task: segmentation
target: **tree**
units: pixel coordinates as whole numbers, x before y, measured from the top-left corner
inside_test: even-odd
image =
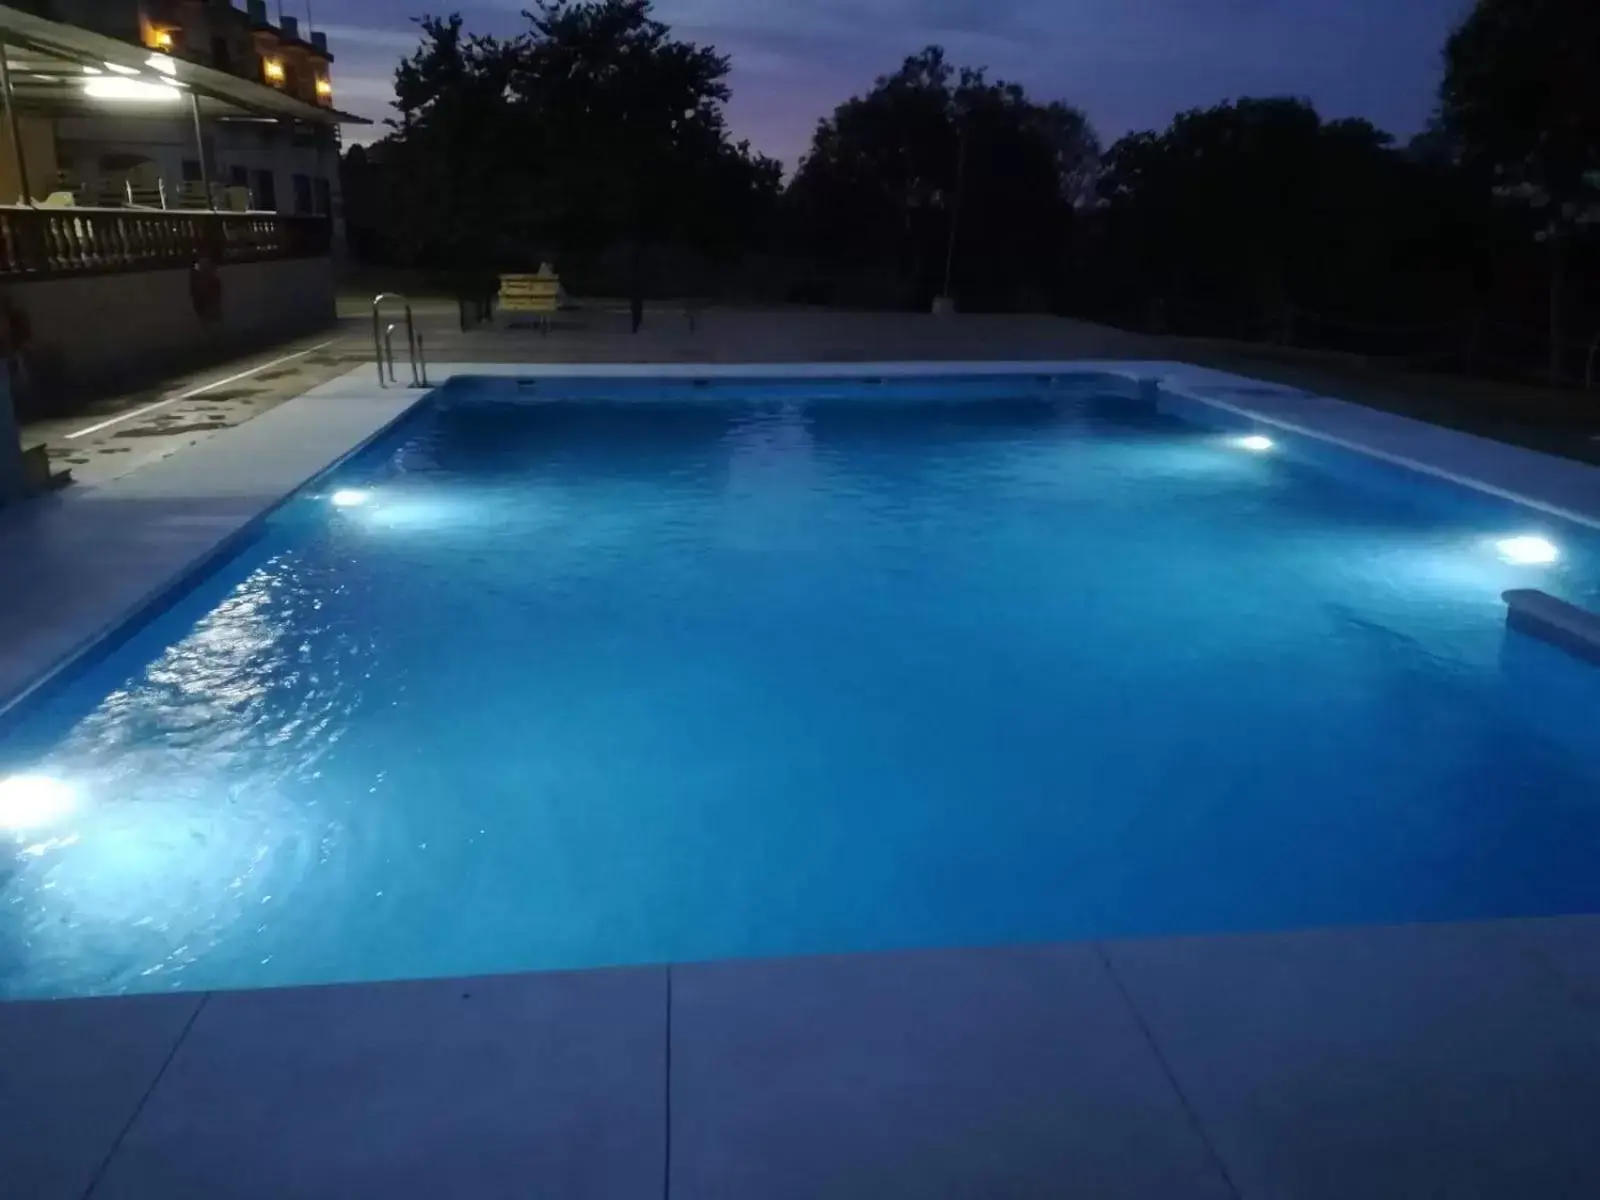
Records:
[[[1499,196],[1528,205],[1538,216],[1538,238],[1548,244],[1550,264],[1550,372],[1553,383],[1561,377],[1561,345],[1564,339],[1563,266],[1566,245],[1582,226],[1595,218],[1600,199],[1600,19],[1600,7],[1591,0],[1480,0],[1447,42],[1439,125],[1458,144],[1464,165],[1492,176]]]
[[[533,33],[511,79],[511,95],[536,118],[566,239],[595,247],[621,236],[638,249],[651,240],[712,234],[701,215],[729,201],[758,203],[751,193],[775,193],[776,164],[731,143],[721,108],[728,98],[728,60],[710,48],[672,38],[668,26],[651,18],[649,0],[543,0],[529,17]]]
[[[964,300],[1002,306],[1049,293],[1059,274],[1074,202],[1085,195],[1099,154],[1094,134],[1083,114],[1064,104],[1038,105],[1015,85],[989,81],[981,70],[952,67],[937,46],[907,59],[896,73],[880,78],[870,93],[847,101],[819,126],[784,200],[798,243],[827,261],[872,264],[894,272],[910,305],[921,306],[944,287],[948,267]]]
[[[526,131],[519,114],[502,103],[513,66],[527,48],[526,37],[508,40],[467,35],[460,16],[420,18],[421,44],[395,71],[396,132],[381,143],[375,155],[384,163],[390,234],[406,261],[483,267],[494,255],[498,243],[517,232],[518,218],[526,216],[529,178],[524,157],[512,151]]]
[[[492,269],[528,264],[555,252],[596,255],[619,242],[631,246],[637,263],[651,241],[677,240],[716,250],[762,225],[779,189],[779,165],[731,141],[722,115],[729,62],[712,49],[674,38],[666,25],[652,18],[649,0],[539,0],[523,33],[507,39],[469,35],[459,16],[421,18],[422,44],[396,70],[397,122],[371,156],[384,164],[392,223],[415,262]]]
[[[1100,274],[1132,306],[1155,306],[1169,319],[1211,333],[1262,335],[1288,340],[1295,309],[1315,309],[1358,324],[1404,320],[1431,302],[1423,297],[1432,277],[1412,266],[1442,250],[1430,230],[1438,221],[1442,199],[1422,163],[1393,147],[1391,137],[1364,120],[1323,121],[1309,103],[1295,98],[1250,98],[1180,114],[1166,131],[1133,133],[1115,144],[1105,158],[1100,183],[1107,248]]]

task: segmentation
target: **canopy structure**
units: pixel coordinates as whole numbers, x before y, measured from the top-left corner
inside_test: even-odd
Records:
[[[7,103],[44,115],[88,115],[138,106],[147,110],[166,101],[183,99],[167,95],[173,90],[189,93],[190,103],[203,118],[246,116],[282,119],[324,126],[371,123],[361,117],[299,99],[267,85],[76,26],[53,21],[0,4],[0,45],[4,50],[8,77]]]

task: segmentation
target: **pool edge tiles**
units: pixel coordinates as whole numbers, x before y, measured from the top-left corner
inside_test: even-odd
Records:
[[[1371,469],[1414,479],[1426,479],[1458,494],[1474,495],[1481,501],[1532,509],[1554,520],[1600,529],[1600,469],[1594,466],[1285,385],[1269,385],[1203,368],[1191,368],[1159,379],[1160,407],[1173,415],[1224,430],[1277,432],[1287,440],[1318,443],[1324,455],[1365,460]]]
[[[944,378],[955,376],[1097,376],[1124,384],[1136,396],[1204,426],[1225,430],[1238,424],[1262,423],[1399,470],[1433,478],[1437,483],[1600,529],[1600,467],[1493,440],[1327,395],[1174,360],[1082,360],[814,362],[798,363],[665,363],[659,364],[439,363],[434,368],[442,382],[464,375],[480,380],[589,381],[705,380],[719,382],[759,379],[812,380]]]

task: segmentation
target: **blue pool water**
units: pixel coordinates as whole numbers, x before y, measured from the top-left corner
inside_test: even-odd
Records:
[[[1550,568],[1502,563],[1489,540],[1539,523],[1482,513],[1437,485],[1382,487],[1280,448],[1264,454],[1136,401],[1032,382],[896,396],[860,387],[823,399],[740,386],[635,404],[598,390],[557,402],[456,385],[328,479],[283,506],[238,554],[56,693],[25,710],[0,741],[0,773],[42,775],[69,790],[71,806],[0,834],[0,996],[280,984],[786,953],[1557,912],[1600,907],[1600,751],[1585,735],[1599,709],[1592,670],[1503,631],[1502,589],[1535,585],[1592,603],[1600,567],[1583,539],[1560,533],[1564,559]]]

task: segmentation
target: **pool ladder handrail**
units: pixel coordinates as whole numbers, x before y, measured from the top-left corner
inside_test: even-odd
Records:
[[[374,348],[380,387],[387,387],[389,383],[399,383],[394,368],[392,338],[399,322],[391,322],[384,328],[381,323],[382,306],[387,301],[399,301],[403,306],[409,360],[412,378],[410,387],[427,387],[426,362],[421,335],[416,331],[410,301],[403,293],[385,292],[375,295],[371,305],[373,328]],[[385,364],[387,364],[387,381],[385,377]]]

